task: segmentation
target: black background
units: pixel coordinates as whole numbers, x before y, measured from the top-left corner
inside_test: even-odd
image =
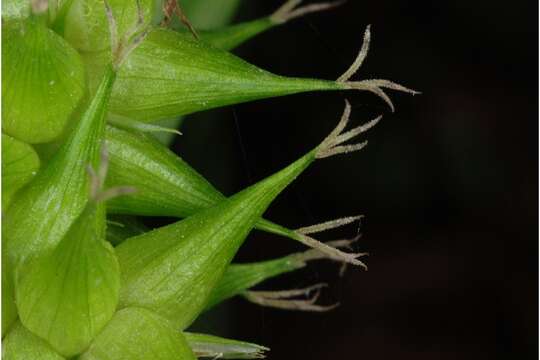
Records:
[[[537,1],[352,1],[338,9],[301,19],[258,36],[235,52],[250,62],[278,74],[335,79],[350,65],[360,47],[365,26],[372,23],[372,48],[356,79],[375,77],[390,79],[424,92],[416,97],[389,91],[397,106],[392,115],[382,101],[370,94],[354,92],[304,94],[234,106],[190,117],[173,148],[226,194],[231,194],[277,171],[319,143],[336,124],[346,96],[353,105],[352,125],[361,123],[380,113],[386,114],[382,122],[365,136],[371,144],[359,153],[318,161],[281,195],[268,212],[266,217],[293,228],[342,216],[364,213],[358,250],[370,252],[368,272],[353,267],[340,279],[336,264],[320,262],[303,271],[264,283],[261,289],[288,289],[325,281],[331,283],[320,303],[341,302],[340,308],[325,314],[297,313],[258,307],[236,298],[207,315],[198,326],[222,335],[253,341],[271,347],[270,359],[537,359],[537,275],[538,74]],[[303,248],[293,242],[255,231],[241,250],[236,261],[260,260],[283,255]],[[237,20],[249,19],[271,13],[281,1],[244,2]],[[357,228],[352,226],[318,237],[324,240],[355,236]]]

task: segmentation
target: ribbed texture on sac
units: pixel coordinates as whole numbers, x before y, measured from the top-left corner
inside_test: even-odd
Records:
[[[214,287],[220,280],[226,268],[256,222],[277,195],[313,161],[315,153],[311,152],[286,168],[211,208],[201,211],[186,219],[125,241],[116,248],[122,273],[122,286],[120,300],[120,307],[139,306],[154,310],[171,321],[173,325],[181,329],[189,325],[205,307],[210,293]]]

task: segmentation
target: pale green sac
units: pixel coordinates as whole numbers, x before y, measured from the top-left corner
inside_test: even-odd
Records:
[[[32,17],[24,20],[6,22],[2,27],[2,67],[3,71],[2,84],[2,131],[11,136],[29,143],[40,143],[52,141],[61,136],[86,91],[85,72],[81,58],[77,52],[63,39],[51,30],[45,27],[43,19]]]

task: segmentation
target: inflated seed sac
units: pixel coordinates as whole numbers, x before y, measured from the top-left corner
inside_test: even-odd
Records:
[[[86,352],[79,357],[80,360],[154,360],[158,359],[169,360],[192,360],[196,359],[183,334],[169,324],[166,320],[149,310],[141,308],[128,308],[118,311],[104,329],[94,340]]]
[[[53,251],[32,261],[25,267],[25,271],[17,276],[16,295],[19,317],[22,323],[35,334],[48,341],[58,352],[67,357],[71,357],[83,351],[113,316],[117,305],[120,285],[120,272],[118,262],[111,244],[105,241],[105,209],[103,204],[92,200]]]
[[[40,143],[52,141],[61,135],[70,120],[74,111],[81,101],[86,91],[85,72],[80,56],[66,41],[45,26],[44,19],[32,16],[24,20],[8,22],[2,26],[2,68],[4,76],[2,78],[2,132],[28,143]]]
[[[212,335],[197,333],[183,332],[184,335],[189,345],[197,357],[211,358],[215,359],[219,358],[228,359],[259,359],[265,357],[265,352],[269,351],[269,348],[256,344],[247,342],[224,338]]]
[[[38,156],[32,146],[2,133],[2,162],[1,166],[2,172],[2,212],[6,210],[11,200],[16,192],[30,181],[36,174],[40,166],[40,161]]]
[[[108,19],[104,10],[103,0],[71,0],[72,3],[65,17],[62,25],[63,37],[78,50],[84,52],[94,52],[107,50],[108,54],[111,46],[108,24]],[[120,38],[131,33],[133,26],[139,22],[139,26],[145,26],[149,25],[154,15],[155,3],[153,0],[107,0],[117,25],[117,33]]]
[[[303,92],[334,90],[356,90],[371,91],[382,97],[391,107],[391,102],[381,88],[387,88],[414,93],[413,91],[389,81],[376,79],[360,81],[348,81],[361,64],[367,52],[367,40],[358,58],[347,72],[336,81],[284,77],[273,74],[248,63],[232,54],[166,29],[155,29],[149,33],[147,37],[137,49],[133,51],[120,71],[113,92],[110,109],[112,113],[140,121],[151,122],[223,106],[260,99]],[[90,77],[98,76],[100,70],[96,70]],[[366,39],[369,40],[369,31],[366,31]]]
[[[59,354],[44,340],[40,338],[27,329],[18,321],[13,327],[13,328],[2,342],[2,360],[63,360],[66,359]]]
[[[119,307],[138,306],[151,309],[170,320],[174,326],[183,329],[189,325],[205,307],[213,289],[219,281],[236,252],[266,209],[278,194],[316,159],[361,148],[363,144],[346,146],[339,145],[341,140],[347,140],[352,137],[351,133],[340,134],[346,124],[342,121],[323,143],[284,169],[212,207],[197,212],[193,215],[181,221],[126,240],[116,248],[122,275],[122,283]],[[332,258],[358,265],[363,265],[357,258],[359,254],[347,254],[304,236],[305,243],[315,246]],[[350,131],[357,133],[358,129]]]
[[[115,71],[109,67],[94,97],[79,120],[75,129],[71,132],[62,146],[29,184],[18,193],[5,216],[3,226],[3,239],[9,262],[11,266],[18,266],[28,258],[50,251],[59,243],[71,225],[83,211],[87,202],[89,181],[86,166],[90,164],[95,166],[99,156],[99,150],[103,137],[107,104],[115,77]]]

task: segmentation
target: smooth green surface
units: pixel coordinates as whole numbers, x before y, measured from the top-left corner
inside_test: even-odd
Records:
[[[76,218],[81,214],[87,202],[89,189],[89,178],[86,167],[91,164],[95,168],[99,155],[105,124],[105,115],[111,87],[115,77],[114,71],[110,68],[98,91],[82,116],[76,127],[62,146],[51,159],[40,171],[29,185],[21,190],[5,215],[2,229],[3,233],[4,248],[7,252],[10,265],[19,266],[27,259],[52,250],[60,241]]]
[[[170,320],[175,327],[183,329],[190,325],[205,307],[212,290],[220,280],[226,268],[257,221],[276,196],[312,162],[315,154],[311,152],[279,172],[223,201],[213,207],[198,212],[189,218],[124,241],[116,249],[122,273],[122,284],[120,300],[120,307],[137,306],[151,309]]]
[[[32,146],[2,133],[2,162],[1,166],[2,170],[2,211],[5,212],[9,204],[15,193],[30,181],[34,177],[38,170],[40,165],[40,160]]]
[[[270,349],[268,348],[257,344],[225,338],[206,334],[184,332],[185,337],[190,346],[198,357],[232,359],[250,359],[265,358],[264,353]]]
[[[29,143],[40,143],[52,141],[61,136],[69,121],[76,120],[71,116],[86,92],[85,75],[82,61],[78,53],[63,39],[44,25],[40,19],[31,17],[23,21],[11,21],[2,25],[2,93],[2,131],[11,136]]]
[[[93,342],[90,347],[79,359],[84,360],[155,360],[159,359],[168,360],[195,360],[195,357],[181,332],[170,326],[166,320],[148,310],[140,308],[126,308],[116,313],[113,318]]]
[[[19,322],[17,322],[13,328],[2,342],[2,360],[63,360],[66,359],[56,352],[54,350],[49,344],[32,333]]]
[[[113,316],[118,301],[120,282],[120,269],[113,248],[105,239],[105,210],[103,205],[91,202],[50,255],[42,256],[25,267],[25,272],[18,276],[16,292],[17,304],[21,321],[31,331],[47,341],[60,353],[67,357],[76,355],[83,351]]]

